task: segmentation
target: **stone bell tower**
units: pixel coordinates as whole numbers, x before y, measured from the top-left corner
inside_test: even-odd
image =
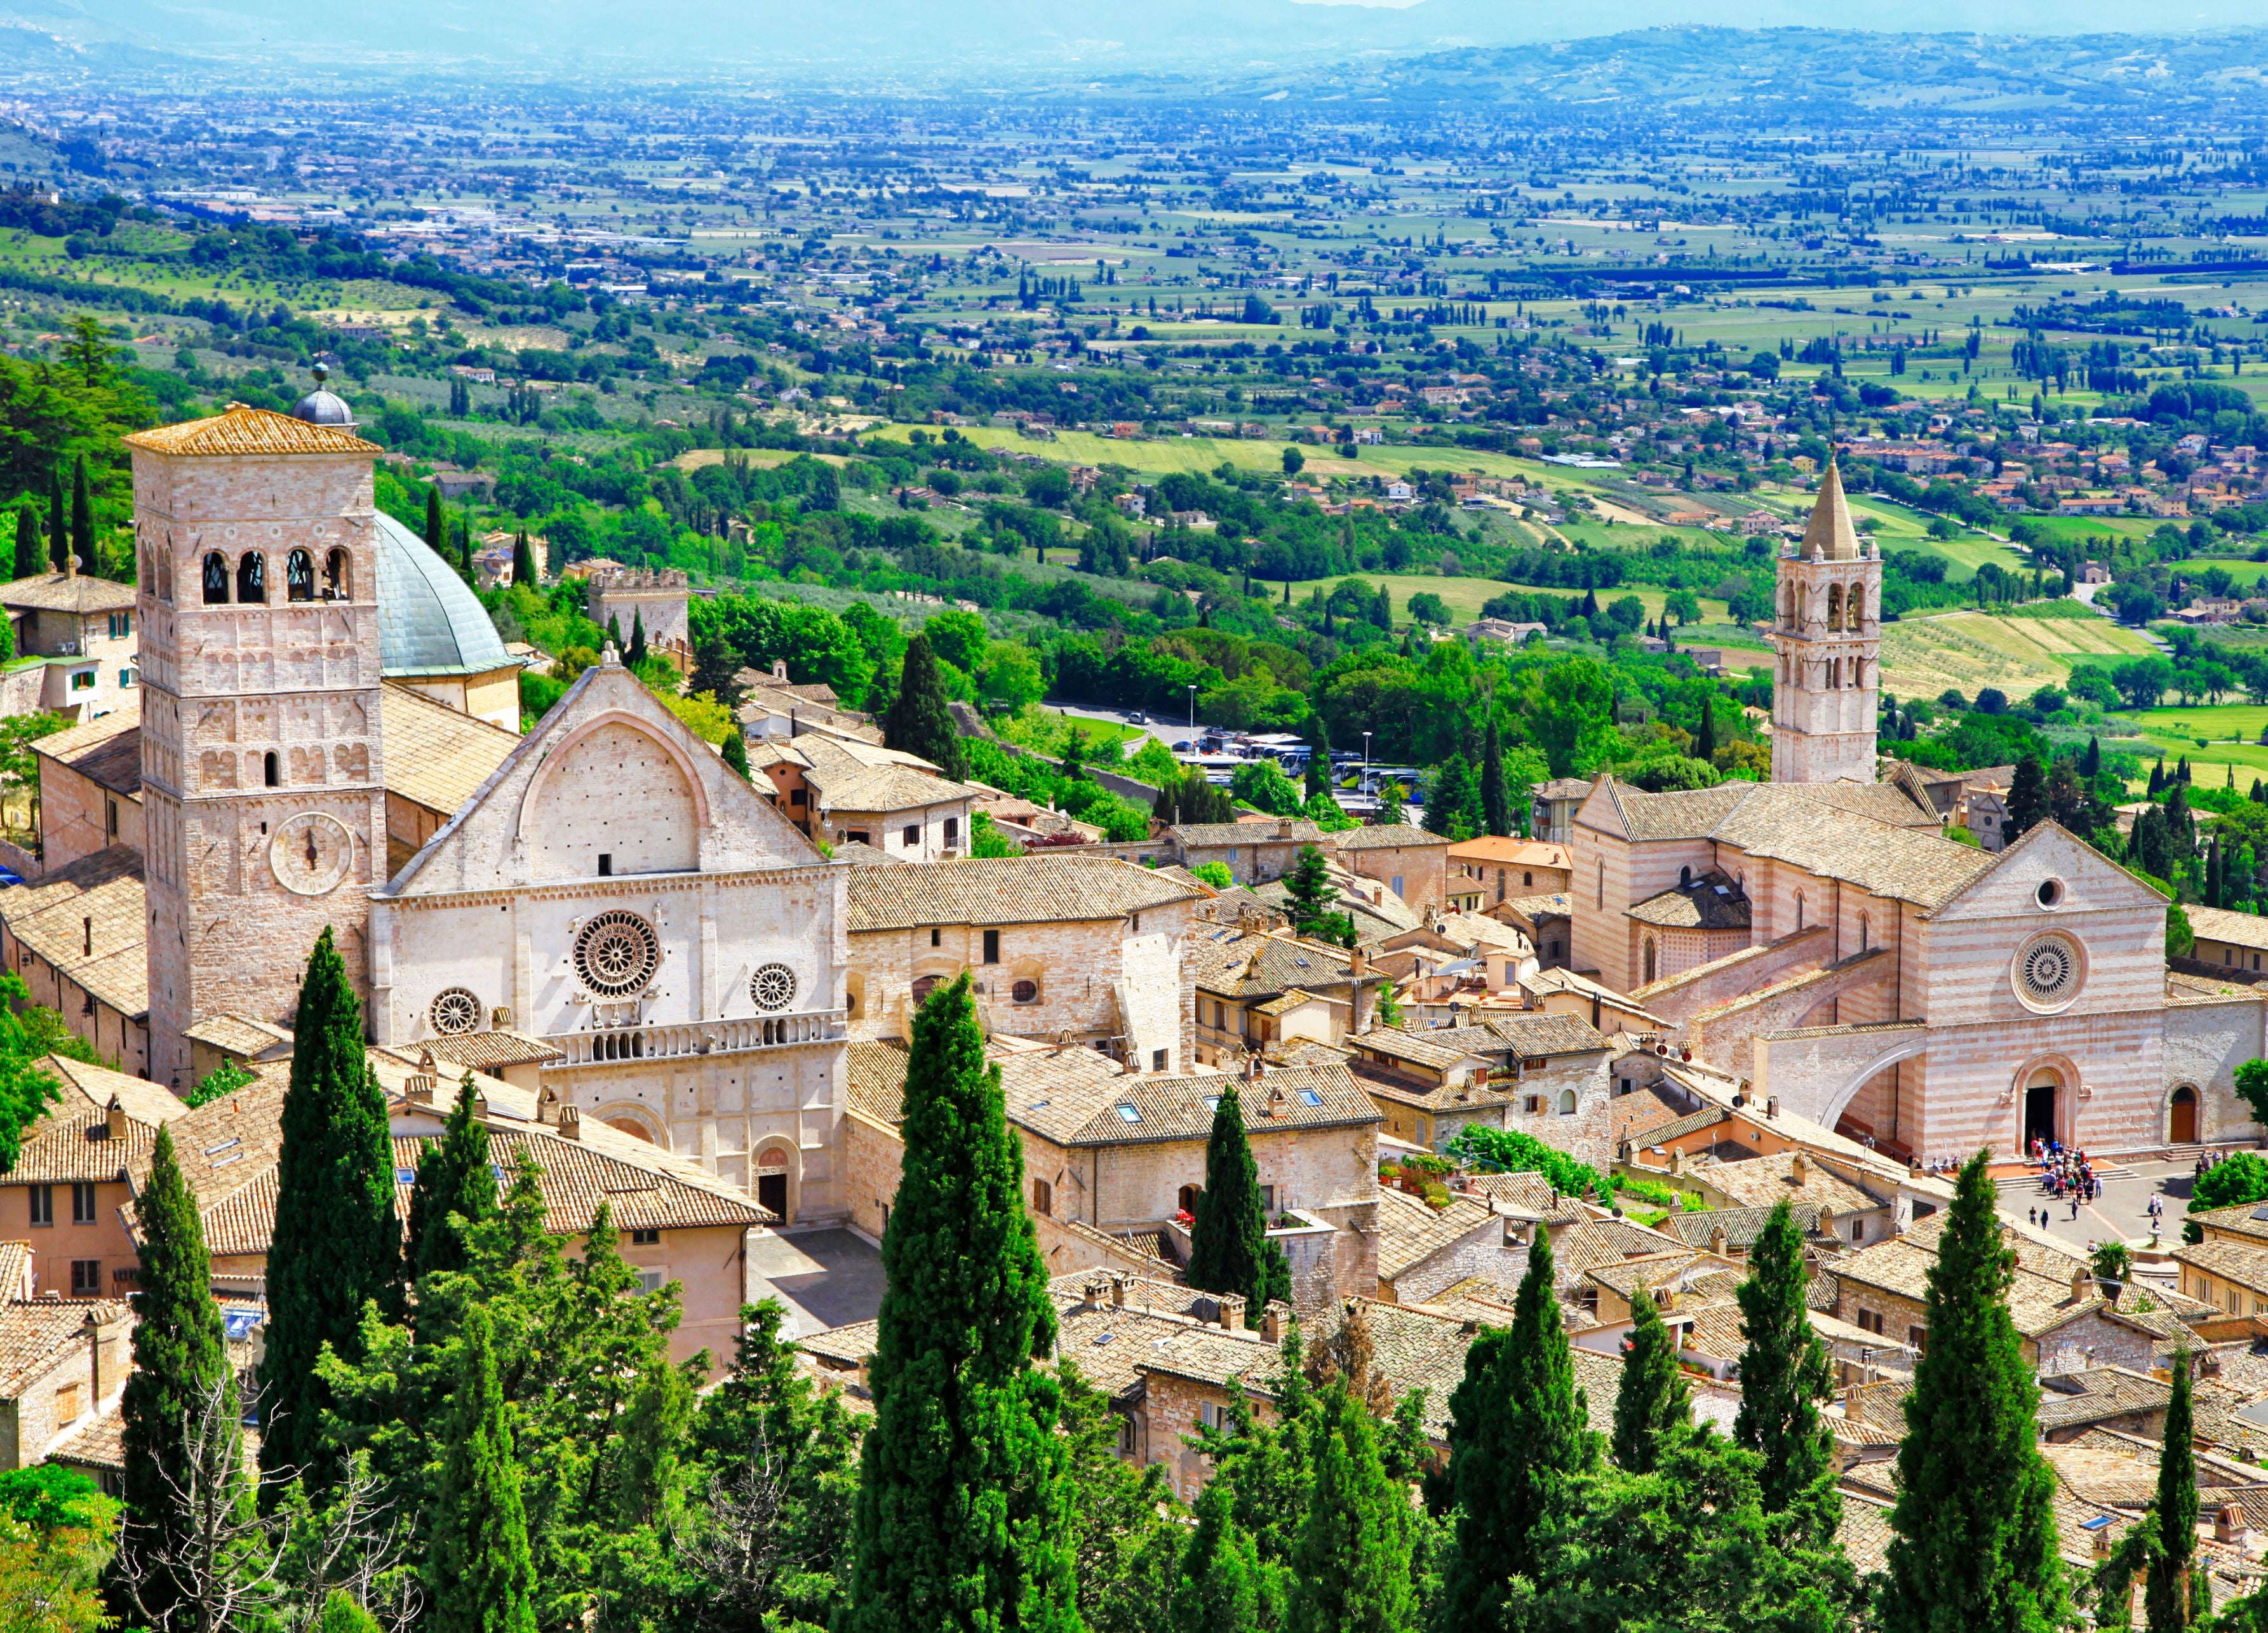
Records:
[[[1858,539],[1836,465],[1827,466],[1801,543],[1781,555],[1777,570],[1777,618],[1771,640],[1778,654],[1773,710],[1772,781],[1778,783],[1875,781],[1882,563],[1878,547]]]
[[[129,436],[135,488],[141,668],[151,1078],[184,1091],[191,1085],[187,1028],[214,1013],[234,1011],[290,1026],[306,959],[322,929],[330,925],[353,981],[369,991],[368,890],[383,880],[386,837],[379,740],[380,649],[372,460],[380,450],[354,434],[343,402],[318,389],[290,416],[250,408]]]

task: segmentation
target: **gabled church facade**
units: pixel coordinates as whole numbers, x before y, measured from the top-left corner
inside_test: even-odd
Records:
[[[1855,536],[1837,472],[1828,468],[1803,541],[1779,559],[1772,781],[1654,795],[1600,776],[1572,816],[1572,961],[1664,1021],[1664,1044],[1685,1047],[1747,1085],[1756,1098],[1913,1158],[1964,1157],[1983,1145],[2011,1156],[2038,1137],[2101,1151],[2132,1151],[2205,1138],[2250,1138],[2260,1132],[2232,1087],[2235,1065],[2268,1050],[2258,993],[2168,974],[2163,897],[2068,832],[2046,821],[1998,854],[1946,839],[1926,792],[1908,771],[1876,780],[1880,554]]]

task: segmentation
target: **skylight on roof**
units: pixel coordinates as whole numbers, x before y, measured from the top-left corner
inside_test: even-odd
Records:
[[[1320,1094],[1315,1090],[1304,1088],[1298,1091],[1299,1098],[1307,1105],[1312,1107],[1320,1107],[1322,1104]]]
[[[1137,1107],[1130,1103],[1119,1103],[1116,1108],[1118,1115],[1127,1123],[1138,1123],[1142,1121],[1140,1112]]]
[[[1219,1107],[1219,1097],[1204,1097],[1204,1103],[1209,1113],[1217,1114]]]
[[[397,1167],[394,1171],[396,1184],[406,1186],[413,1185],[416,1177],[416,1169],[408,1167]]]

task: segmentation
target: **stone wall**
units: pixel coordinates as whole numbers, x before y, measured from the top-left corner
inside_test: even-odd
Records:
[[[52,871],[116,843],[141,853],[144,842],[142,804],[136,797],[112,792],[74,769],[43,755],[39,757],[40,867]],[[110,833],[111,812],[115,807],[117,833]]]
[[[2207,1143],[2258,1140],[2268,1135],[2235,1091],[2234,1070],[2245,1061],[2268,1054],[2268,1041],[2264,1041],[2264,1001],[2268,1001],[2268,989],[2237,988],[2236,997],[2169,1004],[2163,1011],[2162,1078],[2166,1098],[2160,1109],[2157,1137],[2169,1141],[2170,1096],[2176,1087],[2190,1086],[2198,1091],[2198,1139]]]
[[[1474,1276],[1508,1290],[1516,1289],[1527,1272],[1528,1246],[1509,1237],[1506,1221],[1492,1217],[1465,1234],[1462,1238],[1407,1266],[1390,1282],[1381,1278],[1379,1298],[1387,1301],[1405,1304],[1425,1302],[1457,1282]]]
[[[1827,961],[1831,938],[1826,929],[1815,924],[1805,931],[1735,952],[1711,963],[1660,980],[1632,995],[1651,1012],[1661,1018],[1675,1031],[1687,1024],[1693,1016],[1801,969],[1816,967]]]

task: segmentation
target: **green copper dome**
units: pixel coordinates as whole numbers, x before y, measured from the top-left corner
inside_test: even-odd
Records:
[[[457,572],[410,529],[381,511],[379,514],[378,594],[380,619],[382,670],[389,676],[429,677],[490,672],[515,665],[484,609]]]

